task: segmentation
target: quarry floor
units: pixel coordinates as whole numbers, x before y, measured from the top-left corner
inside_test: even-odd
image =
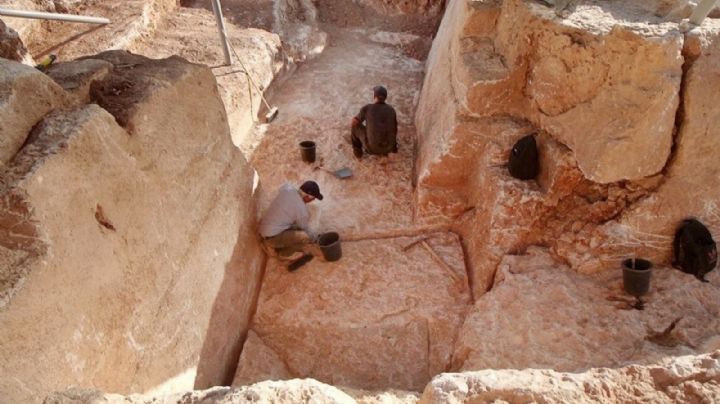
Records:
[[[322,26],[329,35],[329,46],[317,57],[305,63],[279,88],[270,101],[281,110],[274,122],[256,125],[253,134],[240,146],[260,177],[259,212],[264,212],[281,184],[317,180],[325,199],[311,203],[312,226],[317,232],[336,231],[341,235],[343,254],[341,261],[329,263],[318,257],[292,274],[274,258],[269,260],[255,315],[234,381],[240,385],[275,377],[312,377],[328,383],[367,389],[394,388],[420,390],[436,374],[449,369],[455,338],[471,300],[462,249],[458,236],[447,232],[428,233],[430,228],[413,222],[413,188],[411,182],[415,145],[414,111],[423,78],[423,62],[403,54],[400,45],[415,38],[409,35]],[[383,157],[366,155],[358,160],[353,156],[349,141],[349,123],[363,105],[372,102],[372,87],[383,84],[389,91],[388,103],[396,108],[399,124],[399,153]],[[301,161],[299,142],[312,139],[317,145],[317,159],[314,164]],[[352,178],[338,179],[331,172],[344,167],[352,169]]]

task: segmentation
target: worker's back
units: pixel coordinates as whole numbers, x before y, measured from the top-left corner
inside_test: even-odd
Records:
[[[386,154],[391,152],[396,148],[397,128],[397,122],[396,113],[393,107],[384,103],[375,103],[364,106],[367,129],[367,139],[368,143],[366,147],[370,153],[377,154]]]

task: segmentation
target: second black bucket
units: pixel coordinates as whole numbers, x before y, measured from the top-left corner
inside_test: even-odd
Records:
[[[316,146],[315,142],[311,141],[300,141],[301,157],[304,162],[311,163],[315,162],[316,158]]]
[[[341,247],[339,234],[335,232],[327,232],[329,233],[324,233],[319,236],[318,241],[321,251],[326,261],[330,261],[330,262],[339,260],[342,256],[342,252]]]
[[[625,291],[629,294],[638,298],[646,294],[649,290],[652,265],[649,261],[639,258],[631,258],[623,261],[622,265],[623,271],[623,283]]]

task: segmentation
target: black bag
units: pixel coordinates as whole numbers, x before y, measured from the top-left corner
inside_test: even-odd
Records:
[[[673,266],[687,273],[695,275],[698,279],[704,282],[708,282],[703,276],[714,269],[717,263],[717,248],[712,236],[707,227],[695,219],[685,219],[676,232],[673,243],[674,251],[674,255]]]
[[[534,135],[530,134],[517,141],[513,147],[509,158],[508,167],[510,175],[521,180],[529,180],[537,177],[539,169],[539,155]]]

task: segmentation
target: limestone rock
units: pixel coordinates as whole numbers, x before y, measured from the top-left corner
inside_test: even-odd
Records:
[[[425,242],[446,264],[439,264],[423,245],[416,245],[405,252],[401,249],[414,240],[410,238],[342,243],[343,257],[338,263],[322,262],[317,258],[293,274],[276,263],[267,268],[250,336],[243,349],[235,382],[248,383],[271,378],[312,377],[331,384],[371,390],[394,388],[419,391],[433,375],[446,370],[459,321],[469,301],[462,255],[457,239],[449,234],[438,233]]]
[[[556,264],[542,249],[532,249],[524,256],[505,256],[499,267],[496,283],[492,290],[478,299],[463,325],[453,358],[453,369],[457,371],[488,369],[552,369],[557,371],[580,372],[591,367],[616,367],[631,363],[648,363],[669,356],[696,354],[718,349],[717,336],[720,326],[716,313],[720,313],[720,274],[712,273],[711,284],[702,284],[689,275],[668,267],[655,267],[652,276],[650,293],[644,297],[645,307],[643,311],[631,309],[634,298],[622,290],[622,272],[619,267],[590,276],[576,274],[564,266]]]
[[[112,73],[90,85],[100,87],[92,94],[116,116],[94,104],[49,114],[35,128],[22,149],[7,167],[2,178],[2,257],[0,270],[3,299],[0,321],[0,373],[14,376],[0,380],[0,390],[9,402],[37,402],[50,391],[73,385],[95,386],[108,391],[144,392],[174,379],[190,380],[181,389],[191,389],[196,370],[201,383],[223,384],[237,361],[231,357],[246,329],[264,258],[254,231],[255,213],[252,191],[252,171],[240,153],[232,144],[223,107],[210,69],[175,58],[157,61],[117,51],[95,56],[115,65]],[[125,88],[111,83],[131,83]],[[123,121],[129,131],[116,124]]]
[[[191,9],[183,7],[159,23],[158,29],[154,35],[143,38],[131,47],[131,51],[154,58],[163,58],[178,55],[192,62],[212,66],[220,93],[224,103],[234,143],[238,146],[246,142],[250,130],[265,108],[258,88],[268,97],[268,90],[276,80],[282,80],[284,74],[288,73],[292,67],[280,38],[277,34],[257,29],[241,29],[233,24],[228,24],[226,28],[229,41],[237,55],[233,54],[233,66],[220,66],[223,62],[223,52],[218,40],[216,20],[210,11],[202,9]],[[248,83],[248,79],[240,67],[240,62],[248,70],[257,89]]]
[[[48,70],[47,74],[65,90],[70,96],[75,104],[86,104],[90,102],[90,98],[89,93],[92,82],[103,78],[112,70],[113,66],[111,63],[102,60],[90,59],[84,59],[69,62],[53,64]]]
[[[33,54],[45,53],[50,43],[53,47],[53,52],[58,55],[59,61],[71,61],[78,58],[108,50],[127,50],[144,37],[153,34],[159,22],[175,10],[179,3],[177,0],[125,0],[121,2],[84,1],[77,6],[75,0],[58,0],[55,5],[53,0],[45,0],[51,8],[73,8],[75,13],[108,18],[112,23],[95,28],[84,27],[60,21],[46,21],[27,33],[21,32],[21,36]],[[15,0],[33,2],[33,0]]]
[[[665,403],[716,402],[720,397],[720,352],[716,351],[709,354],[664,359],[657,363],[645,366],[632,365],[616,369],[593,369],[580,373],[565,373],[549,370],[537,369],[515,370],[487,370],[454,374],[449,373],[438,376],[427,386],[420,401],[422,404],[456,402],[506,402],[515,403],[531,401],[550,403],[585,402],[642,402]]]
[[[656,263],[670,264],[672,255],[672,241],[676,229],[682,220],[688,217],[695,217],[709,227],[716,240],[720,237],[720,210],[717,205],[720,176],[716,156],[710,151],[717,150],[718,129],[715,123],[720,117],[720,110],[713,101],[714,95],[712,88],[719,84],[720,60],[717,55],[720,44],[720,24],[709,19],[703,26],[688,34],[685,53],[689,61],[683,94],[683,111],[677,136],[674,156],[665,173],[662,183],[656,192],[640,201],[620,217],[582,235],[586,240],[595,240],[593,248],[584,254],[567,254],[572,245],[563,246],[561,254],[568,256],[573,266],[588,272],[595,271],[607,262],[617,263],[619,257],[634,255],[645,257]]]
[[[44,404],[150,404],[157,403],[159,399],[164,404],[181,404],[189,402],[203,404],[240,404],[249,402],[266,403],[296,403],[303,402],[345,404],[357,403],[353,398],[335,387],[310,379],[284,381],[268,381],[238,388],[216,387],[208,390],[174,394],[160,397],[147,395],[134,395],[125,397],[113,394],[103,394],[97,391],[76,389],[52,394],[46,398]]]
[[[0,58],[3,58],[19,62],[30,65],[34,64],[32,57],[28,52],[27,49],[20,38],[17,32],[0,20]]]
[[[67,105],[67,97],[62,88],[45,75],[34,68],[12,61],[0,59],[0,102],[0,163],[4,164],[8,163],[21,147],[33,126],[44,116],[54,109]]]

